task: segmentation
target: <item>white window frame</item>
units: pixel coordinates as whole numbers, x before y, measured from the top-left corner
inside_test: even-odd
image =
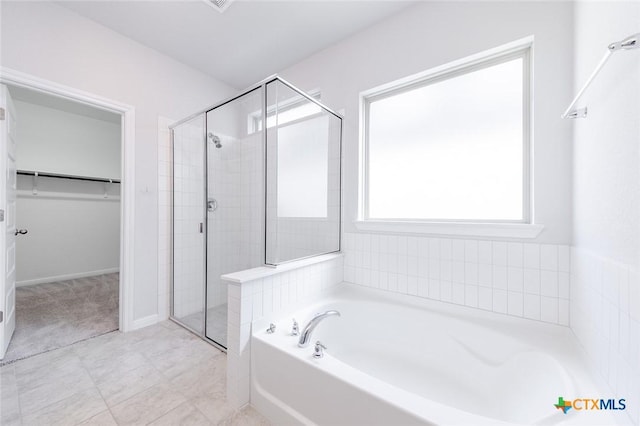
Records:
[[[456,61],[367,91],[360,94],[360,150],[358,219],[354,223],[359,230],[383,232],[399,232],[488,237],[521,238],[535,238],[545,227],[534,222],[533,194],[533,143],[532,139],[533,51],[533,36]],[[370,103],[378,100],[503,63],[518,58],[523,58],[523,218],[519,220],[504,220],[496,221],[440,219],[372,219],[368,217],[369,208],[368,203],[369,188],[368,175],[368,116]]]

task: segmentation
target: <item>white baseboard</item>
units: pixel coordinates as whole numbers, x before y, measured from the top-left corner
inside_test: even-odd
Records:
[[[135,330],[156,324],[158,321],[158,314],[148,316],[133,321],[132,328],[132,330]]]
[[[119,268],[109,268],[109,269],[90,271],[85,272],[45,277],[35,279],[16,281],[16,286],[19,287],[54,282],[74,279],[95,276],[99,275],[115,273],[119,272]]]

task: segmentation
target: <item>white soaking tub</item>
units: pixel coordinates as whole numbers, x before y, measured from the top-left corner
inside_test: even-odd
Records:
[[[608,424],[616,422],[608,412],[570,412],[565,415],[554,407],[560,395],[567,400],[577,398],[605,398],[586,374],[587,369],[582,353],[569,328],[506,316],[460,306],[383,292],[349,284],[340,284],[320,302],[275,320],[266,318],[277,326],[273,335],[266,332],[269,323],[254,323],[251,350],[251,404],[277,424],[365,425],[442,424]],[[337,309],[342,315],[325,318],[314,331],[308,347],[299,349],[296,337],[289,336],[293,317],[298,320],[301,330],[315,313]],[[319,339],[327,348],[323,359],[312,358],[314,344]]]

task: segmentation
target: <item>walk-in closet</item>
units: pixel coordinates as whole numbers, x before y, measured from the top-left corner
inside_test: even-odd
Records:
[[[8,90],[14,105],[16,142],[15,157],[16,195],[15,214],[15,316],[16,326],[3,363],[34,355],[119,329],[120,200],[121,158],[121,116],[48,94],[10,86]]]

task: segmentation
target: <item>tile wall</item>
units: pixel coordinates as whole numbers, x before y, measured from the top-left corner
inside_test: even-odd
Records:
[[[640,276],[636,267],[620,263],[574,247],[572,253],[571,308],[571,327],[590,357],[594,367],[606,381],[612,393],[611,397],[627,399],[628,403],[626,411],[634,424],[640,424],[640,408],[637,403],[640,399]]]
[[[343,281],[343,255],[333,254],[316,258],[317,263],[275,274],[273,269],[263,268],[273,275],[240,283],[228,281],[229,287],[227,374],[227,397],[230,405],[236,408],[248,403],[250,398],[250,373],[251,333],[252,322],[265,318],[278,319],[282,313],[315,298],[322,292],[338,284]]]
[[[345,269],[345,281],[388,291],[407,294],[525,318],[569,326],[570,270],[570,246],[483,240],[471,240],[372,234],[368,233],[346,233],[344,237]]]
[[[204,219],[205,203],[203,195],[203,185],[205,177],[203,136],[204,132],[204,117],[197,117],[175,129],[176,148],[173,154],[173,171],[174,175],[173,194],[173,235],[174,252],[173,257],[173,269],[175,283],[174,300],[174,314],[178,317],[184,317],[202,310],[204,304],[202,299],[204,278],[204,234],[197,231]]]

